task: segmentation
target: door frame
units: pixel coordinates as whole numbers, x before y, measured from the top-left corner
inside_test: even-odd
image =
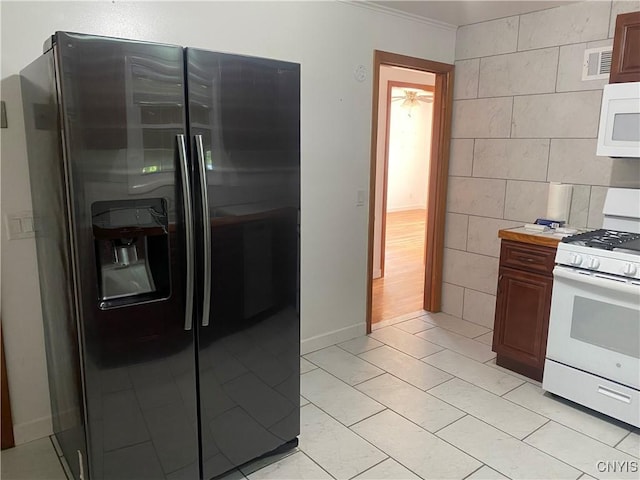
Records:
[[[9,391],[6,367],[5,354],[2,336],[2,331],[0,325],[0,354],[1,384],[1,440],[0,445],[2,450],[16,446],[15,445]]]
[[[376,166],[379,110],[380,66],[385,65],[403,67],[435,74],[431,151],[428,179],[427,215],[425,233],[425,275],[423,305],[424,310],[435,312],[439,311],[441,305],[445,218],[453,97],[454,65],[417,58],[383,51],[375,50],[374,55],[372,105],[372,119],[370,161],[368,254],[367,269],[367,290],[366,323],[367,333],[371,333],[372,321],[374,234],[376,189]]]
[[[392,80],[387,81],[387,94],[386,98],[387,106],[385,128],[384,163],[382,173],[384,177],[382,188],[382,211],[384,214],[381,220],[381,235],[380,264],[381,278],[384,277],[385,265],[385,258],[386,256],[384,247],[386,239],[386,222],[388,183],[390,136],[391,108],[392,92],[393,87],[401,88],[405,87],[418,89],[435,94],[435,86],[411,82],[407,82]],[[432,107],[432,126],[434,116]]]

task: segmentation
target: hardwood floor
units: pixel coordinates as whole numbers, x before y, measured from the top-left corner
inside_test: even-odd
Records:
[[[405,211],[388,213],[386,219],[385,270],[385,277],[373,280],[372,323],[396,317],[400,315],[421,310],[423,306],[424,282],[425,228],[426,210],[411,210]]]

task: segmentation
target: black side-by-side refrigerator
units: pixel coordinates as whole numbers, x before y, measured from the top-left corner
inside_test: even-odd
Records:
[[[211,479],[262,455],[295,447],[299,430],[300,68],[298,64],[166,45],[57,31],[45,46],[45,53],[21,72],[21,78],[54,432],[74,477],[78,479]]]

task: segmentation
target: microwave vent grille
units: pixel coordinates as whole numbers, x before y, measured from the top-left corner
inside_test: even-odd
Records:
[[[607,47],[602,47],[586,49],[584,53],[584,57],[582,77],[582,81],[587,81],[601,79],[608,79],[611,67],[612,57],[612,46]]]

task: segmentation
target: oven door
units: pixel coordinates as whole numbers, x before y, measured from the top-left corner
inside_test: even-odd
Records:
[[[631,283],[627,280],[604,274],[583,271],[557,265],[554,270],[554,281],[547,348],[547,358],[566,365],[588,372],[636,389],[640,389],[640,283]]]

